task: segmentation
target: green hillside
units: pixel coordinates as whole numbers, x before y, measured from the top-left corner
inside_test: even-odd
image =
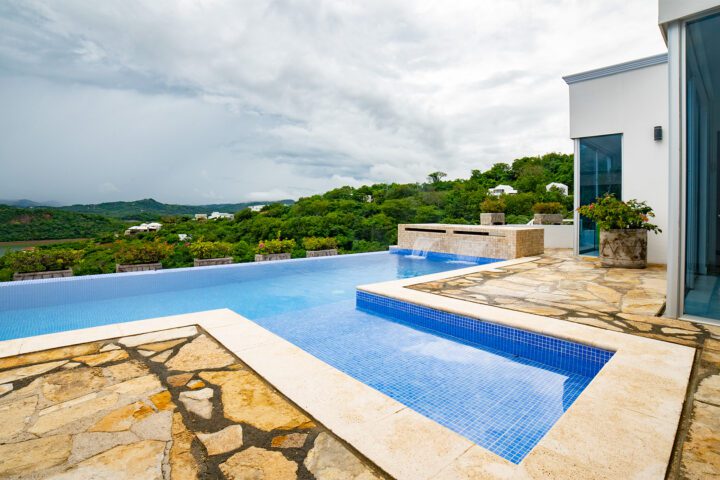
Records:
[[[166,204],[150,198],[136,201],[124,201],[85,205],[81,204],[59,207],[61,210],[109,216],[115,218],[131,220],[156,220],[163,216],[192,215],[199,213],[209,213],[216,211],[234,213],[250,206],[263,204],[267,202],[252,202],[225,204],[193,205],[186,205]],[[277,203],[292,204],[293,200],[283,200]]]
[[[124,228],[125,222],[103,216],[62,211],[52,208],[20,208],[0,205],[0,242],[94,237],[101,234],[115,232]]]

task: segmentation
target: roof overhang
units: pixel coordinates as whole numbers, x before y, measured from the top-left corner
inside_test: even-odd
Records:
[[[668,59],[667,53],[660,54],[614,65],[592,70],[566,76],[562,77],[565,82],[569,85],[580,82],[604,77],[639,69],[661,64],[667,63]]]

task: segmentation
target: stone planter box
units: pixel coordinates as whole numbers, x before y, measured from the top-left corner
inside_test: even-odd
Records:
[[[614,229],[616,230],[600,231],[600,253],[601,265],[605,267],[628,268],[645,268],[647,265],[647,230],[641,229]]]
[[[533,223],[535,225],[562,225],[563,221],[563,214],[534,214],[534,218]]]
[[[480,221],[481,225],[505,225],[505,213],[481,213],[480,217]]]
[[[278,254],[264,254],[266,255],[256,254],[255,257],[255,262],[273,261],[282,260],[289,260],[291,257],[291,253],[280,253]]]
[[[116,264],[116,273],[130,272],[149,271],[160,270],[163,268],[161,263],[157,263],[137,264]]]
[[[42,271],[38,272],[16,273],[13,274],[13,281],[34,280],[43,279],[60,278],[69,277],[73,276],[73,272],[71,268],[66,270]]]
[[[337,249],[328,249],[324,250],[306,251],[306,257],[308,258],[317,257],[336,256],[338,253]]]
[[[198,259],[194,259],[194,267],[210,266],[217,265],[225,265],[233,263],[233,257],[224,257],[222,258]]]

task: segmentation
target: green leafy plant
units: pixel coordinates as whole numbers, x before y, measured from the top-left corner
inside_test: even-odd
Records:
[[[303,239],[303,244],[305,249],[311,251],[337,249],[337,240],[332,237],[307,237]]]
[[[266,255],[271,254],[288,253],[292,252],[296,245],[295,241],[291,239],[289,240],[284,240],[276,239],[274,240],[268,240],[260,241],[256,249],[256,253],[259,254]]]
[[[188,245],[188,249],[194,258],[201,259],[224,258],[232,255],[233,250],[233,245],[227,242],[216,242],[198,241]]]
[[[535,214],[564,214],[564,209],[561,203],[557,202],[540,202],[533,205],[532,210]]]
[[[172,246],[162,242],[128,242],[121,245],[115,255],[116,263],[123,264],[135,264],[156,263],[161,261],[171,254],[173,250]]]
[[[505,213],[506,209],[506,204],[504,199],[500,197],[496,198],[492,197],[489,197],[480,204],[480,208],[482,213]]]
[[[626,229],[643,229],[658,233],[662,231],[655,225],[648,221],[655,216],[651,207],[645,202],[640,202],[634,199],[624,202],[618,199],[613,194],[605,194],[603,197],[597,198],[595,202],[585,206],[578,208],[578,212],[585,217],[595,222],[601,230]]]
[[[36,249],[34,250],[14,252],[8,255],[5,261],[15,273],[21,273],[61,270],[70,268],[79,261],[82,251],[67,249],[58,249],[50,250]]]

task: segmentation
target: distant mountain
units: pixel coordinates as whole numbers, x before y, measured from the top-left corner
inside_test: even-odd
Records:
[[[97,214],[115,218],[133,220],[150,220],[157,219],[162,216],[185,215],[193,215],[197,213],[210,213],[214,211],[233,213],[251,206],[273,203],[294,204],[293,200],[287,199],[274,202],[250,202],[226,204],[188,205],[167,204],[151,199],[125,202],[124,201],[85,205],[81,204],[59,207],[62,210],[92,214]]]
[[[0,242],[13,241],[58,239],[93,237],[100,234],[117,232],[121,230],[127,225],[120,220],[103,216],[63,211],[56,208],[43,207],[23,208],[0,205]]]
[[[41,202],[37,202],[27,199],[12,200],[6,199],[0,199],[0,205],[4,205],[17,207],[24,208],[31,208],[44,206],[53,207],[57,207],[61,205],[60,203],[52,201]]]

